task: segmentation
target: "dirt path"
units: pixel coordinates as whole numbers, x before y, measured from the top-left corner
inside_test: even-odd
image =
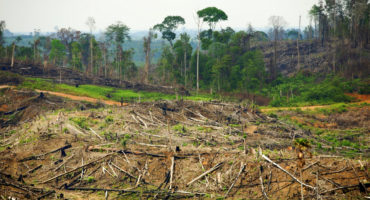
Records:
[[[105,104],[108,105],[114,105],[121,106],[121,103],[119,102],[114,101],[110,100],[106,100],[93,98],[84,96],[79,96],[63,93],[59,92],[55,92],[43,90],[40,90],[36,89],[35,91],[53,95],[66,98],[73,100],[80,101],[85,101],[89,102],[94,103],[100,102]],[[123,103],[123,106],[127,106],[129,104],[127,103]]]
[[[80,101],[85,101],[93,103],[101,102],[107,105],[116,105],[120,107],[121,103],[116,101],[99,99],[83,96],[79,96],[58,92],[48,91],[44,90],[40,90],[36,89],[35,91],[53,95],[66,98],[73,100]],[[332,106],[330,105],[316,105],[312,106],[292,107],[283,107],[269,108],[265,108],[261,109],[262,112],[266,112],[278,110],[284,110],[295,109],[299,108],[302,110],[312,110],[318,108],[324,108]],[[367,95],[355,94],[347,94],[347,95],[355,98],[361,101],[353,103],[350,104],[370,103],[370,95],[366,94]],[[7,88],[15,88],[15,86],[4,85],[0,85],[0,89]],[[123,102],[123,106],[127,106],[128,104]]]
[[[37,89],[34,91],[39,92],[43,92],[43,93],[66,98],[73,100],[80,101],[85,101],[93,103],[101,102],[107,105],[114,105],[121,106],[121,103],[116,101],[99,99],[83,96],[78,96],[64,93],[58,92],[49,91],[43,90],[39,90]],[[0,89],[7,88],[15,88],[15,86],[3,85],[2,86],[1,84]],[[123,103],[123,106],[127,106],[129,104],[127,103]]]
[[[315,105],[313,106],[292,107],[285,107],[267,108],[261,109],[262,112],[266,112],[279,110],[283,110],[296,109],[298,108],[302,110],[313,110],[317,108],[326,108],[332,106],[330,105]],[[347,95],[355,98],[361,101],[352,103],[350,104],[353,104],[370,103],[370,95],[368,94],[363,94],[365,95],[359,94],[345,94]]]

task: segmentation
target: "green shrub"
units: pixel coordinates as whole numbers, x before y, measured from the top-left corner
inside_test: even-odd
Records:
[[[83,179],[89,183],[91,183],[95,181],[95,178],[93,176],[90,176],[86,177]]]
[[[105,122],[108,123],[112,123],[114,120],[112,116],[108,116],[105,118]]]
[[[85,117],[72,117],[70,118],[69,119],[69,120],[74,122],[75,123],[81,128],[88,130],[89,126],[88,125],[88,119]]]
[[[127,147],[126,146],[128,142],[130,138],[131,140],[131,135],[125,134],[124,135],[124,136],[121,140],[121,144],[123,147]]]

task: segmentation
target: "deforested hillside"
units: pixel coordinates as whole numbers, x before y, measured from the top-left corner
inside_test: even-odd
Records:
[[[249,1],[241,0],[219,1],[181,0],[172,1],[138,0],[132,1],[110,0],[79,1],[17,0],[0,0],[0,199],[9,200],[38,199],[61,199],[65,200],[94,199],[116,200],[123,199],[205,199],[262,199],[267,200],[290,199],[309,200],[369,199],[370,177],[370,3],[366,0],[319,0],[311,1],[283,0],[267,0]]]

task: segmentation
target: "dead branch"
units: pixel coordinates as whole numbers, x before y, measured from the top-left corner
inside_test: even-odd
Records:
[[[146,146],[155,147],[167,148],[167,145],[159,145],[149,144],[143,143],[135,142],[135,144]]]
[[[43,165],[40,165],[28,171],[27,174],[30,174],[41,168]]]
[[[232,184],[224,196],[224,198],[228,198],[227,197],[231,190],[232,189],[239,178],[241,174],[242,174],[246,167],[246,163],[245,165],[242,161],[241,163],[241,167],[240,170],[238,174],[234,180]]]
[[[196,193],[184,191],[179,190],[174,192],[169,192],[165,190],[157,191],[159,190],[147,190],[141,191],[143,190],[122,189],[118,189],[104,188],[92,188],[74,187],[75,188],[69,187],[71,188],[65,188],[68,190],[72,190],[91,191],[108,191],[112,192],[129,193],[139,193],[154,194],[160,192],[158,193],[166,194],[170,193],[171,194],[176,194],[192,196],[202,196],[207,194],[205,193]]]
[[[360,187],[360,186],[358,183],[357,185],[353,185],[340,187],[325,191],[320,193],[320,194],[324,194],[333,192],[337,190],[340,190],[347,189]],[[370,187],[370,183],[366,183],[368,184],[364,184],[366,188],[369,187]]]
[[[38,160],[40,158],[52,153],[54,153],[58,151],[65,151],[63,150],[73,147],[71,146],[73,145],[70,144],[66,145],[57,149],[51,151],[46,153],[34,156],[27,157],[20,160],[18,161],[21,162],[32,160]]]
[[[264,184],[263,185],[262,170],[262,164],[259,171],[259,178],[261,187],[261,191],[263,195],[265,198],[266,199],[268,200],[269,199],[265,191]]]
[[[65,175],[78,170],[80,169],[88,166],[98,162],[109,156],[113,155],[113,152],[112,154],[108,154],[91,162],[88,163],[81,166],[68,171],[59,175],[53,177],[47,180],[42,182],[42,184],[46,183],[53,180]]]
[[[201,165],[203,171],[205,171],[204,164],[203,166],[202,160],[200,156],[200,152],[198,155],[199,161]],[[206,187],[208,187],[209,181],[207,176],[204,178],[206,179],[206,183],[207,183]]]
[[[93,133],[101,140],[103,140],[103,138],[99,135],[91,128],[89,128],[92,132]]]
[[[274,165],[274,166],[278,168],[287,174],[297,182],[300,184],[302,184],[304,186],[313,190],[315,190],[315,187],[312,186],[304,183],[300,181],[300,180],[295,177],[290,173],[283,168],[281,166],[274,162],[266,156],[261,153],[263,152],[260,152],[260,154],[262,157],[263,158],[267,161]]]
[[[53,190],[50,191],[44,194],[39,197],[37,197],[37,200],[40,200],[56,192]]]
[[[210,173],[211,173],[216,170],[223,166],[224,162],[221,162],[217,164],[213,167],[197,177],[191,181],[186,184],[186,186],[188,186],[200,179]]]
[[[312,163],[301,170],[304,171],[308,169],[318,163],[319,163],[319,161],[315,161],[317,162]]]
[[[112,171],[115,177],[119,177],[118,176],[114,170],[111,164],[109,162],[108,165]]]
[[[169,187],[170,191],[172,189],[173,177],[174,172],[175,158],[173,157],[171,157],[171,161],[170,176],[170,181],[169,185],[170,183]]]
[[[129,177],[134,179],[137,180],[138,178],[126,171],[122,169],[116,165],[112,162],[111,165],[115,167],[120,171],[124,173],[129,176]]]
[[[73,155],[69,157],[61,164],[56,168],[53,170],[56,171],[68,162],[74,155],[73,153]]]
[[[147,124],[145,123],[143,119],[141,119],[137,114],[137,119],[146,127],[144,128],[148,128]]]

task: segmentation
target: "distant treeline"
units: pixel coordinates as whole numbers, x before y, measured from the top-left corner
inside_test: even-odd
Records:
[[[361,66],[368,66],[369,56],[370,4],[365,0],[321,0],[308,11],[312,22],[309,26],[296,29],[285,29],[286,23],[282,16],[271,16],[268,21],[271,28],[266,32],[255,30],[250,24],[246,30],[236,31],[229,27],[217,30],[217,23],[228,20],[227,14],[219,8],[209,7],[198,11],[196,16],[197,26],[195,37],[185,32],[179,34],[177,28],[187,22],[180,16],[167,16],[159,23],[153,26],[142,40],[131,40],[129,27],[120,22],[108,26],[98,38],[92,34],[96,20],[91,17],[86,21],[91,33],[85,33],[69,28],[61,28],[55,33],[47,36],[41,35],[37,30],[30,36],[20,36],[4,38],[2,34],[5,29],[5,22],[1,21],[0,32],[0,55],[3,60],[10,61],[12,66],[14,62],[33,62],[47,65],[51,64],[62,67],[68,67],[85,72],[88,76],[99,76],[167,85],[182,85],[187,88],[192,88],[215,91],[257,92],[276,82],[279,75],[277,64],[280,57],[276,52],[282,40],[294,40],[297,44],[297,72],[300,71],[300,40],[320,42],[322,46],[330,47],[327,53],[326,62],[330,67],[329,73],[339,74],[344,71],[362,71]],[[273,56],[269,62],[265,62],[264,56],[257,46],[270,43]]]

